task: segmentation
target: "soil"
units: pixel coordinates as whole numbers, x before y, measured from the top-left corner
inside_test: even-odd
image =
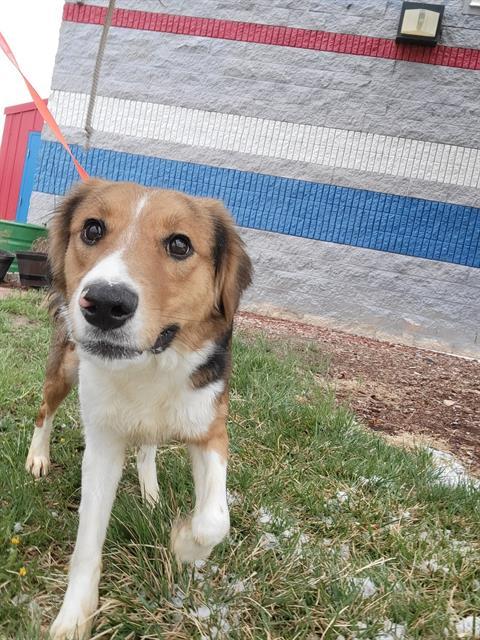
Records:
[[[313,341],[330,362],[327,378],[335,390],[338,400],[347,404],[373,430],[384,433],[404,444],[427,442],[432,446],[452,452],[473,472],[480,473],[480,362],[418,348],[395,344],[301,323],[244,312],[238,315],[237,325],[246,329],[260,330],[271,335]]]

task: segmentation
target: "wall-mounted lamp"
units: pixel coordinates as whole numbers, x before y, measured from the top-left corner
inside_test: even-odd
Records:
[[[404,43],[419,44],[430,46],[434,46],[438,43],[445,6],[438,4],[431,4],[415,2],[403,2],[396,41]]]

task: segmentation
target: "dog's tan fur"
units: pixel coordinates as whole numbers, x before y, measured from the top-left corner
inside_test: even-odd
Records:
[[[229,214],[219,201],[206,198],[194,198],[178,192],[163,190],[148,190],[148,200],[137,220],[132,220],[132,212],[145,194],[147,189],[131,183],[110,183],[99,180],[90,180],[76,186],[57,211],[50,229],[49,258],[55,302],[53,306],[54,332],[48,358],[42,404],[36,420],[37,427],[41,428],[46,418],[53,416],[77,379],[78,360],[73,342],[69,340],[65,322],[58,308],[68,301],[84,275],[104,255],[123,247],[129,224],[140,225],[135,239],[128,247],[125,260],[130,270],[144,286],[149,295],[148,302],[149,326],[144,336],[145,346],[153,343],[160,327],[175,323],[182,325],[178,340],[187,352],[198,348],[207,338],[216,341],[229,334],[241,294],[251,281],[251,264]],[[159,245],[159,239],[167,237],[173,232],[185,234],[194,241],[196,259],[174,264]],[[104,242],[89,248],[79,238],[85,220],[99,217],[104,220],[109,230]],[[203,446],[212,447],[216,442],[222,454],[226,454],[226,433],[220,436],[220,423],[224,425],[228,400],[226,390],[218,400],[218,418],[212,426],[212,439],[202,439]],[[208,382],[209,372],[200,370],[192,376],[192,386],[201,386]],[[227,361],[224,376],[228,379],[230,368],[229,356],[230,346],[228,338]],[[219,254],[215,265],[215,253]]]
[[[189,445],[192,460],[196,499],[194,513],[172,527],[172,549],[179,560],[187,562],[206,557],[228,532],[229,520],[225,491],[228,438],[226,428],[232,323],[241,295],[251,281],[251,263],[229,215],[220,202],[165,190],[149,189],[133,184],[91,180],[75,187],[56,212],[50,230],[49,256],[52,276],[52,308],[54,328],[48,359],[43,397],[26,466],[36,477],[47,474],[49,466],[49,438],[55,411],[81,375],[80,396],[86,441],[82,477],[82,498],[78,536],[71,562],[68,589],[61,609],[50,631],[55,640],[88,636],[98,597],[102,546],[127,444],[139,444],[137,463],[143,497],[151,503],[159,499],[155,468],[155,444],[173,436]],[[103,287],[134,287],[137,302],[127,334],[113,334],[107,326],[100,330],[87,316],[89,288],[97,286],[100,277]],[[103,334],[113,340],[134,340],[133,355],[89,355],[88,346],[104,339]],[[168,238],[186,235],[194,249],[183,259],[172,257]],[[98,241],[91,243],[83,236],[87,220],[101,221],[105,231]],[[110,277],[103,272],[105,263],[113,265]],[[120,358],[119,369],[108,358]],[[166,335],[170,335],[167,343],[158,342]]]

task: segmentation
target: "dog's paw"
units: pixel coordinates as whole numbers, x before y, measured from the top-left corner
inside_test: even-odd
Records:
[[[191,521],[191,525],[193,537],[199,544],[213,547],[220,543],[228,533],[230,526],[230,522],[228,510],[214,509],[216,510],[208,510],[194,514]]]
[[[30,473],[37,479],[48,474],[49,469],[50,465],[50,459],[48,455],[33,452],[29,452],[26,462],[25,467],[26,471]]]
[[[75,595],[66,593],[66,597],[58,614],[50,630],[50,638],[53,640],[87,640],[90,636],[92,623],[98,606],[98,590],[91,589],[86,593],[82,595],[77,591]]]
[[[193,536],[191,518],[183,519],[179,520],[174,523],[171,533],[171,549],[178,563],[193,563],[197,560],[202,560],[207,559],[211,552],[214,545],[203,545],[196,541]]]
[[[88,615],[78,606],[63,606],[51,627],[49,637],[53,640],[87,640],[90,636],[93,614]]]
[[[229,528],[229,520],[228,513],[219,518],[205,517],[205,514],[197,514],[192,517],[177,521],[172,528],[171,539],[171,549],[179,563],[193,563],[197,560],[202,560],[207,559],[214,547],[224,539],[228,532]]]

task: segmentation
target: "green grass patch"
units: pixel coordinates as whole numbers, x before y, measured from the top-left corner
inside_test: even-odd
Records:
[[[142,505],[133,459],[129,459],[114,508],[105,547],[100,611],[94,632],[103,638],[172,638],[295,639],[377,638],[389,625],[405,638],[455,638],[455,621],[480,611],[480,493],[465,487],[450,488],[438,484],[428,455],[422,451],[410,452],[391,446],[359,425],[352,413],[337,404],[333,395],[317,382],[328,370],[328,354],[321,354],[314,344],[293,345],[259,336],[236,334],[230,416],[231,455],[229,481],[232,523],[230,540],[216,549],[205,566],[178,571],[167,547],[172,519],[192,508],[192,483],[188,460],[182,447],[164,447],[158,453],[158,470],[162,499],[153,512]],[[80,467],[83,445],[76,397],[73,393],[58,413],[52,443],[52,468],[48,477],[36,482],[23,469],[39,401],[49,337],[49,322],[37,294],[20,295],[0,303],[0,638],[40,639],[57,612],[65,589],[67,564],[75,539],[80,491]]]

